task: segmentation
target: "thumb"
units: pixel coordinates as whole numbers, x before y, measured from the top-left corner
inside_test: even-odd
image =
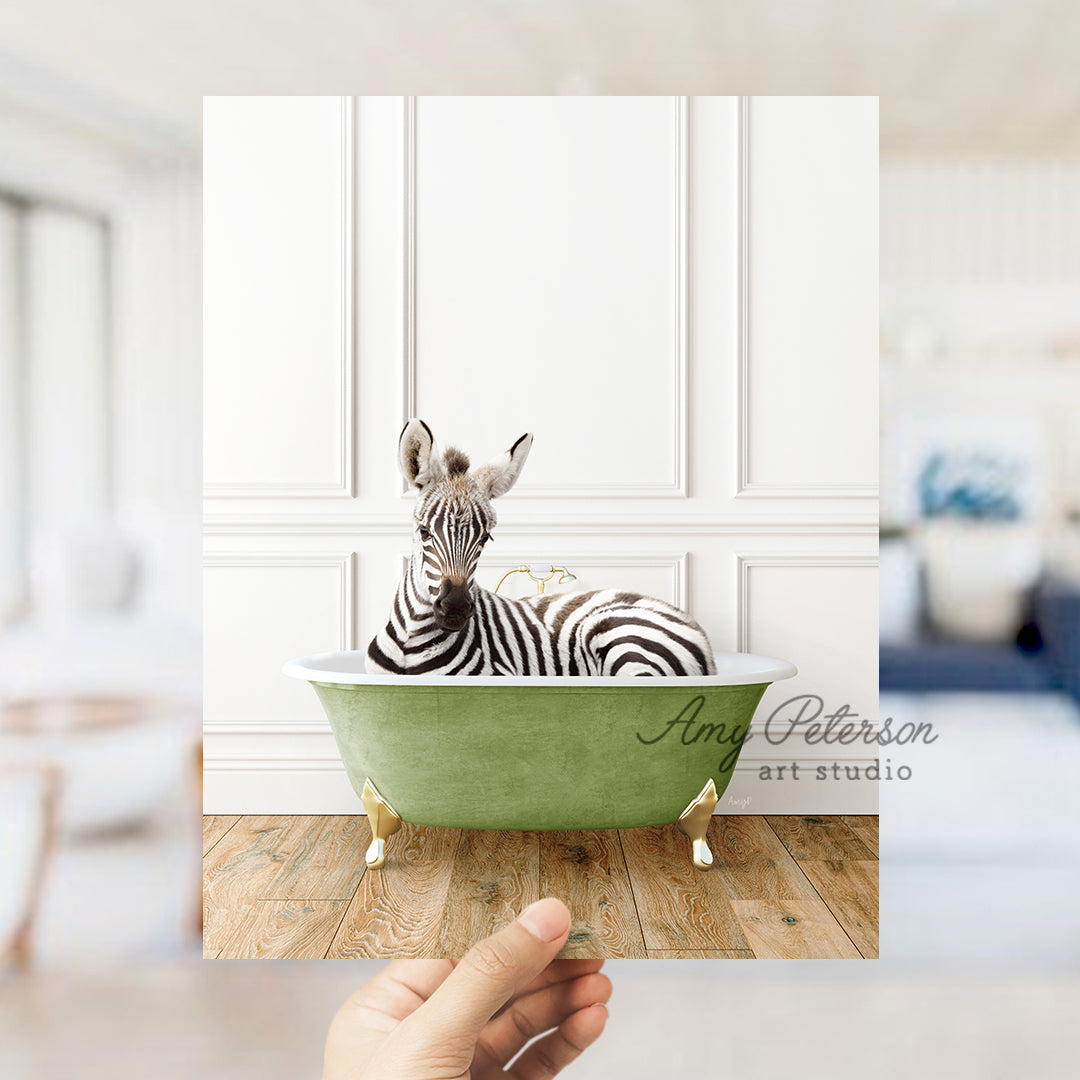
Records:
[[[487,1022],[517,993],[526,987],[555,957],[566,941],[570,927],[570,913],[561,900],[547,897],[532,904],[510,924],[470,949],[454,970],[410,1020],[417,1019],[417,1035],[425,1044],[445,1048],[449,1042],[471,1048]]]

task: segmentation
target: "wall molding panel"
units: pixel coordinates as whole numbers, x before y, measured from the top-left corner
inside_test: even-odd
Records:
[[[671,366],[673,385],[672,442],[670,448],[673,476],[667,484],[629,483],[535,485],[525,479],[515,487],[518,494],[532,498],[605,500],[632,498],[688,498],[689,419],[690,319],[689,259],[691,220],[690,145],[690,99],[685,96],[672,97],[673,122],[672,177],[675,210],[672,290],[674,301]],[[418,412],[417,315],[417,97],[404,97],[402,109],[402,143],[403,149],[401,195],[403,211],[401,273],[402,316],[401,321],[401,427]],[[411,494],[403,479],[399,491],[404,499]]]
[[[858,741],[848,745],[808,743],[804,734],[795,733],[782,743],[771,744],[764,740],[764,727],[772,709],[785,700],[783,683],[770,688],[750,728],[750,735],[757,740],[739,760],[748,767],[748,776],[733,780],[734,798],[752,797],[746,812],[783,813],[877,813],[877,782],[825,779],[812,778],[819,766],[857,767],[861,770],[877,761],[876,745]],[[878,569],[877,555],[857,552],[789,553],[766,552],[734,556],[736,649],[753,652],[751,636],[752,602],[751,569],[775,568],[812,571],[824,569]],[[880,718],[869,712],[876,704],[876,671],[872,689],[858,684],[865,681],[865,672],[853,670],[847,675],[826,679],[825,684],[802,689],[824,695],[826,708],[843,701],[856,702],[856,723],[869,721],[874,734],[880,731]],[[750,770],[795,762],[812,777],[786,782],[751,777]],[[820,680],[821,671],[801,669],[796,682],[808,675]],[[876,635],[876,626],[862,628],[862,633]],[[857,689],[853,699],[849,679]]]
[[[277,552],[243,551],[232,552],[217,551],[205,553],[203,560],[203,568],[264,568],[329,567],[337,569],[339,573],[338,592],[340,604],[340,650],[356,649],[357,633],[356,602],[357,556],[355,552],[280,551]]]
[[[301,735],[331,735],[331,728],[328,720],[320,720],[303,723],[270,722],[264,723],[245,723],[211,722],[204,725],[204,733],[217,736],[284,735],[292,736]]]
[[[735,613],[735,637],[737,651],[752,651],[750,644],[750,570],[755,567],[818,568],[829,568],[878,567],[878,555],[853,553],[849,554],[779,554],[736,554],[735,559],[736,596]]]
[[[355,97],[340,97],[340,196],[341,236],[338,267],[340,324],[338,396],[334,411],[338,447],[336,476],[325,481],[293,484],[254,480],[204,484],[204,497],[210,499],[349,499],[356,498],[357,407],[356,396],[357,346],[356,274],[358,253],[356,213],[357,185],[357,111]]]
[[[224,755],[205,760],[204,770],[208,772],[232,772],[241,771],[262,773],[267,772],[325,772],[345,774],[345,768],[339,756],[320,758],[305,757],[295,758],[280,758],[270,755],[228,756]]]
[[[753,465],[751,451],[752,338],[750,324],[750,264],[752,243],[750,221],[751,137],[751,97],[741,95],[737,100],[736,144],[734,152],[737,176],[735,208],[737,244],[737,261],[736,382],[735,389],[737,442],[735,496],[739,498],[792,499],[878,499],[879,484],[834,482],[766,482],[753,480]]]
[[[415,95],[402,97],[402,134],[403,157],[401,178],[402,194],[402,245],[401,268],[402,277],[401,364],[401,428],[417,413],[417,326],[417,293],[416,270],[417,263],[416,232],[416,111],[417,99]],[[411,488],[401,479],[400,493],[404,497]]]

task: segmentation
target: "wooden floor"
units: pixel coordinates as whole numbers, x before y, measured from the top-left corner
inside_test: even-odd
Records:
[[[473,943],[505,924],[534,899],[552,894],[569,905],[574,922],[563,956],[626,958],[874,958],[878,949],[878,817],[715,816],[708,838],[716,861],[709,873],[692,868],[687,839],[674,826],[595,832],[485,832],[404,825],[387,843],[387,864],[379,871],[365,871],[364,855],[370,836],[366,817],[204,817],[204,955],[211,958],[460,957]]]

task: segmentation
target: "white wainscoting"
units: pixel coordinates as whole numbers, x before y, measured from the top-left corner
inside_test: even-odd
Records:
[[[552,498],[686,497],[688,326],[688,100],[684,98],[425,98],[406,112],[408,271],[406,275],[406,379],[402,421],[420,414],[437,430],[448,430],[459,416],[469,415],[471,437],[493,447],[537,424],[537,406],[559,410],[561,452],[533,463],[519,484],[519,495]],[[462,371],[497,374],[498,410],[476,409],[474,380],[460,378]],[[634,419],[630,425],[597,425],[596,405]]]
[[[799,98],[741,98],[739,154],[740,237],[739,470],[737,493],[740,497],[796,498],[877,496],[877,364],[869,362],[878,327],[877,284],[878,212],[877,100],[870,97]]]
[[[876,784],[762,778],[761,769],[787,758],[808,765],[873,757],[865,748],[824,748],[794,738],[777,747],[763,737],[766,709],[804,692],[876,719],[877,362],[876,103],[871,99],[666,98],[209,98],[206,105],[207,302],[206,347],[206,809],[215,813],[360,813],[314,692],[280,675],[281,663],[299,653],[364,646],[386,617],[411,536],[411,502],[396,471],[395,444],[405,415],[422,414],[440,439],[484,461],[530,430],[537,437],[521,483],[498,504],[500,522],[478,578],[491,588],[508,568],[532,562],[565,565],[579,577],[569,588],[614,585],[659,596],[692,611],[720,650],[772,651],[799,665],[799,679],[770,689],[721,812],[875,812]],[[502,588],[522,594],[518,576]]]
[[[204,473],[206,497],[263,498],[269,497],[350,498],[354,495],[355,398],[354,394],[355,106],[352,98],[296,97],[218,97],[206,111],[204,133],[208,150],[204,166]],[[316,425],[293,423],[298,416],[319,417]]]

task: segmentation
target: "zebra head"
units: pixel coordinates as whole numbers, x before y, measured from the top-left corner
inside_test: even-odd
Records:
[[[400,469],[407,482],[419,489],[414,515],[414,565],[421,569],[416,584],[421,597],[430,601],[437,626],[445,631],[461,631],[474,611],[473,579],[476,566],[484,545],[490,541],[496,517],[490,501],[508,491],[516,481],[531,448],[533,436],[525,433],[506,451],[484,465],[471,470],[468,456],[453,447],[441,452],[427,423],[415,417],[406,424],[399,439],[398,458]]]

